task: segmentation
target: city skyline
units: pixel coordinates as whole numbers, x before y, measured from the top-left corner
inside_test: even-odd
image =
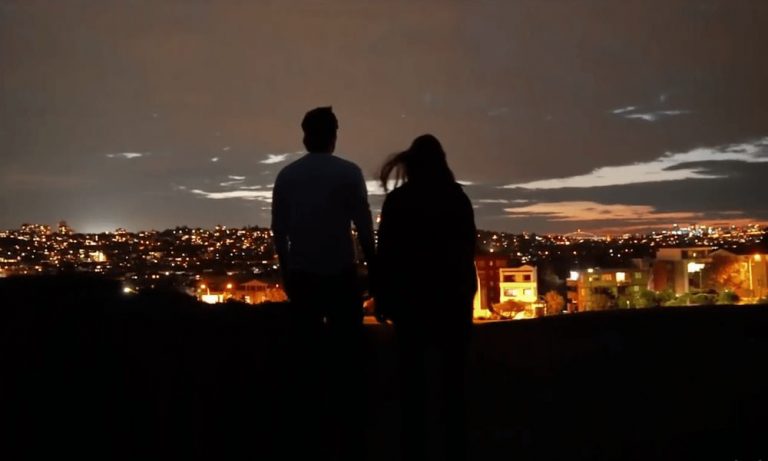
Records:
[[[617,232],[592,232],[588,229],[570,229],[563,232],[539,232],[522,230],[510,232],[498,229],[487,229],[477,228],[477,233],[484,233],[512,235],[536,235],[577,239],[604,239],[621,238],[625,236],[681,235],[720,235],[734,232],[741,233],[768,233],[768,225],[757,223],[749,223],[742,225],[727,223],[720,225],[712,225],[692,222],[690,223],[674,223],[666,227],[660,227],[646,230],[642,232],[625,232],[621,229]],[[81,235],[158,233],[184,229],[208,232],[221,231],[242,231],[251,229],[271,231],[270,226],[262,226],[249,224],[239,225],[225,225],[218,223],[209,227],[184,224],[177,224],[169,227],[151,228],[133,228],[119,227],[93,231],[80,229],[70,224],[68,220],[62,219],[54,223],[40,222],[26,222],[5,228],[0,228],[0,236],[21,232],[29,232],[47,234],[77,234]]]
[[[340,119],[338,154],[359,164],[368,179],[373,213],[379,210],[384,193],[374,181],[376,170],[390,153],[406,148],[415,136],[429,131],[442,140],[452,167],[474,204],[478,228],[510,232],[566,233],[578,229],[600,232],[639,231],[685,223],[742,225],[768,222],[763,181],[768,172],[768,65],[763,56],[768,37],[768,5],[760,1],[530,2],[391,1],[384,4],[337,1],[279,3],[96,1],[47,2],[0,0],[0,228],[11,228],[25,222],[54,224],[62,218],[82,232],[171,228],[175,226],[268,226],[271,186],[278,170],[302,152],[299,122],[306,109],[331,104]]]

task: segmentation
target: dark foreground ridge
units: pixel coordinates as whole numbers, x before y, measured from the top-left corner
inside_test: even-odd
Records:
[[[124,296],[118,283],[85,277],[0,279],[0,408],[3,452],[18,451],[17,459],[47,456],[110,459],[280,459],[302,455],[302,459],[319,459],[328,428],[311,415],[325,413],[322,352],[310,332],[302,331],[288,304],[206,306],[179,294],[157,293]],[[768,308],[728,306],[617,311],[480,325],[475,330],[469,392],[471,460],[515,459],[610,460],[768,460]],[[392,330],[386,326],[370,325],[366,331],[367,406],[370,419],[365,422],[370,460],[395,460],[398,453],[398,412]]]

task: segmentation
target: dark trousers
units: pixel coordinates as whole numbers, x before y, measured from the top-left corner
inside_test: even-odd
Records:
[[[306,416],[318,426],[312,429],[324,433],[325,447],[319,445],[317,455],[331,459],[350,460],[359,460],[364,458],[365,397],[362,355],[363,339],[363,315],[362,296],[355,268],[351,267],[343,272],[331,275],[296,272],[290,273],[290,290],[291,304],[297,313],[308,337],[308,344],[312,349],[307,351],[309,362],[315,376],[308,376],[307,392],[316,392],[316,398],[325,404],[314,408],[320,413]]]
[[[463,326],[454,329],[453,335],[450,328],[437,334],[429,334],[429,327],[422,325],[396,325],[400,367],[400,388],[402,407],[401,447],[403,460],[467,460],[466,368],[470,332]]]

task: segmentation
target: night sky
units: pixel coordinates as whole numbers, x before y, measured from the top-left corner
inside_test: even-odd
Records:
[[[475,205],[478,228],[508,231],[562,232],[660,228],[675,223],[768,223],[768,2],[762,0],[450,1],[321,1],[0,0],[0,228],[16,228],[23,222],[54,224],[63,218],[80,231],[159,229],[176,226],[269,225],[271,186],[277,171],[302,151],[300,121],[307,109],[331,104],[340,120],[337,154],[359,164],[368,177],[374,213],[384,198],[372,179],[387,155],[407,147],[415,136],[431,132],[442,141],[454,171]]]

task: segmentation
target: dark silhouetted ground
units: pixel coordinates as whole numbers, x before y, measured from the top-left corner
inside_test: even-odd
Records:
[[[319,459],[329,428],[315,417],[328,411],[324,397],[323,352],[310,332],[300,330],[288,305],[245,306],[241,305],[206,306],[174,293],[123,296],[119,284],[89,277],[0,279],[0,408],[3,453],[18,452],[8,459],[60,457],[122,459]],[[768,307],[670,308],[593,313],[476,326],[470,369],[470,437],[472,460],[748,460],[768,459]],[[367,444],[371,460],[397,460],[398,408],[393,337],[390,327],[368,324],[365,364],[368,374]]]

